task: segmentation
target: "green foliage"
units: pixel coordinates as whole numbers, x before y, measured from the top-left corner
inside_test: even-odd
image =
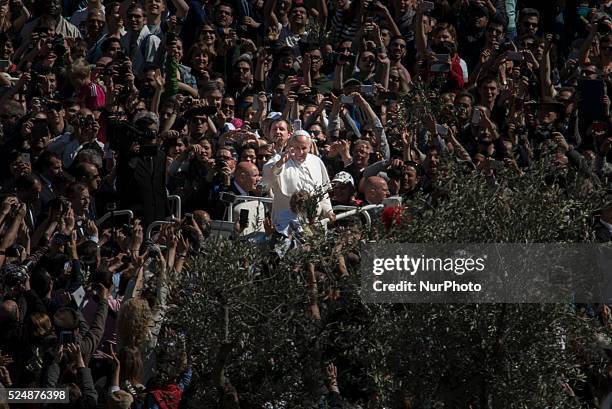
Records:
[[[441,407],[517,408],[580,407],[570,399],[561,384],[581,385],[587,367],[597,371],[607,362],[592,345],[596,335],[605,330],[589,319],[582,318],[565,305],[425,305],[364,304],[360,297],[360,278],[357,266],[350,267],[351,275],[342,278],[337,275],[337,253],[357,252],[350,233],[344,230],[311,236],[305,248],[292,251],[279,261],[269,257],[267,251],[242,242],[207,242],[202,255],[192,262],[188,272],[176,278],[175,307],[169,313],[169,320],[187,331],[187,342],[197,375],[192,401],[198,407],[218,407],[219,397],[212,379],[220,346],[228,340],[233,345],[224,373],[238,391],[242,408],[284,407],[291,408],[314,408],[321,398],[324,364],[332,360],[338,367],[340,392],[347,401],[364,403],[376,396],[380,407],[403,408],[397,399],[401,396],[418,408]],[[434,209],[431,198],[418,197],[408,203],[414,218],[406,228],[389,232],[378,226],[361,237],[361,241],[438,243],[443,242],[591,242],[592,211],[600,205],[599,197],[576,195],[549,182],[545,169],[534,169],[521,176],[505,175],[503,182],[494,183],[450,165],[444,169],[438,187],[442,193]],[[318,322],[306,314],[308,302],[306,261],[314,262],[323,279],[317,284],[322,318]],[[229,308],[229,321],[224,322],[223,305]]]

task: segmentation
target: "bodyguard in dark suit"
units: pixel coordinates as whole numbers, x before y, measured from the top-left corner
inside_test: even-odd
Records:
[[[150,112],[145,112],[136,116],[134,124],[139,131],[138,135],[133,129],[131,138],[127,138],[123,135],[119,136],[130,143],[121,143],[116,146],[119,153],[117,171],[117,190],[120,196],[120,209],[131,209],[140,220],[145,229],[153,221],[162,220],[167,217],[169,208],[166,187],[166,155],[156,144],[159,122],[157,116]]]
[[[42,187],[40,194],[40,198],[42,210],[44,213],[48,209],[48,205],[56,196],[56,195],[53,189],[53,183],[56,177],[62,170],[62,161],[56,154],[49,151],[44,151],[35,163],[36,176],[37,175],[41,183]]]

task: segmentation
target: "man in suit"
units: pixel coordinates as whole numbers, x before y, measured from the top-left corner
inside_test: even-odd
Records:
[[[140,220],[145,229],[151,222],[165,219],[169,210],[166,187],[166,154],[158,148],[156,143],[158,135],[159,121],[157,115],[151,112],[145,111],[136,115],[134,119],[134,126],[140,135],[136,136],[119,138],[116,145],[118,151],[117,182],[117,191],[121,201],[121,208],[131,209]]]
[[[44,151],[38,159],[35,166],[38,178],[39,178],[42,185],[42,189],[40,193],[41,206],[44,212],[48,208],[48,204],[56,197],[56,195],[53,189],[53,183],[58,174],[62,171],[62,162],[58,155],[49,151]]]
[[[236,205],[233,209],[233,219],[235,222],[235,230],[238,235],[243,237],[252,235],[255,233],[265,233],[264,222],[266,217],[264,204],[258,201],[252,201],[248,202],[242,202]],[[260,172],[256,165],[250,162],[240,162],[236,167],[234,174],[234,182],[231,189],[238,195],[248,196],[253,195],[260,178]],[[242,210],[247,210],[248,214],[247,223],[243,225],[240,224],[240,215]]]
[[[32,174],[26,174],[16,179],[15,186],[16,196],[20,202],[26,204],[26,209],[25,222],[31,234],[38,225],[40,210],[40,194],[42,190],[42,185],[38,177]]]
[[[87,186],[90,195],[93,199],[90,204],[88,212],[91,219],[95,220],[102,215],[98,215],[96,205],[97,194],[101,183],[101,177],[97,165],[87,162],[81,162],[74,168],[74,174],[76,181],[81,183]]]

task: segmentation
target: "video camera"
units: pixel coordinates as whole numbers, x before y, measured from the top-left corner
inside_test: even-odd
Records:
[[[140,129],[129,122],[124,120],[119,120],[115,114],[109,114],[109,148],[118,152],[127,152],[135,142],[140,146],[140,154],[143,156],[155,156],[158,150],[157,146],[150,143],[157,138],[158,131],[150,128]]]

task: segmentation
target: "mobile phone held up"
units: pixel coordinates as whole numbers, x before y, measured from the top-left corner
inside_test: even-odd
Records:
[[[247,209],[242,209],[240,210],[239,219],[239,224],[242,230],[248,227],[249,214],[249,210]]]
[[[348,104],[350,105],[354,103],[354,100],[352,96],[342,95],[341,98],[341,103],[344,104]]]
[[[472,125],[476,125],[480,124],[481,118],[481,113],[479,109],[475,109],[474,108],[472,117],[471,122]]]
[[[75,341],[75,337],[73,332],[71,331],[61,331],[59,335],[59,340],[61,345],[65,345],[76,342]]]

